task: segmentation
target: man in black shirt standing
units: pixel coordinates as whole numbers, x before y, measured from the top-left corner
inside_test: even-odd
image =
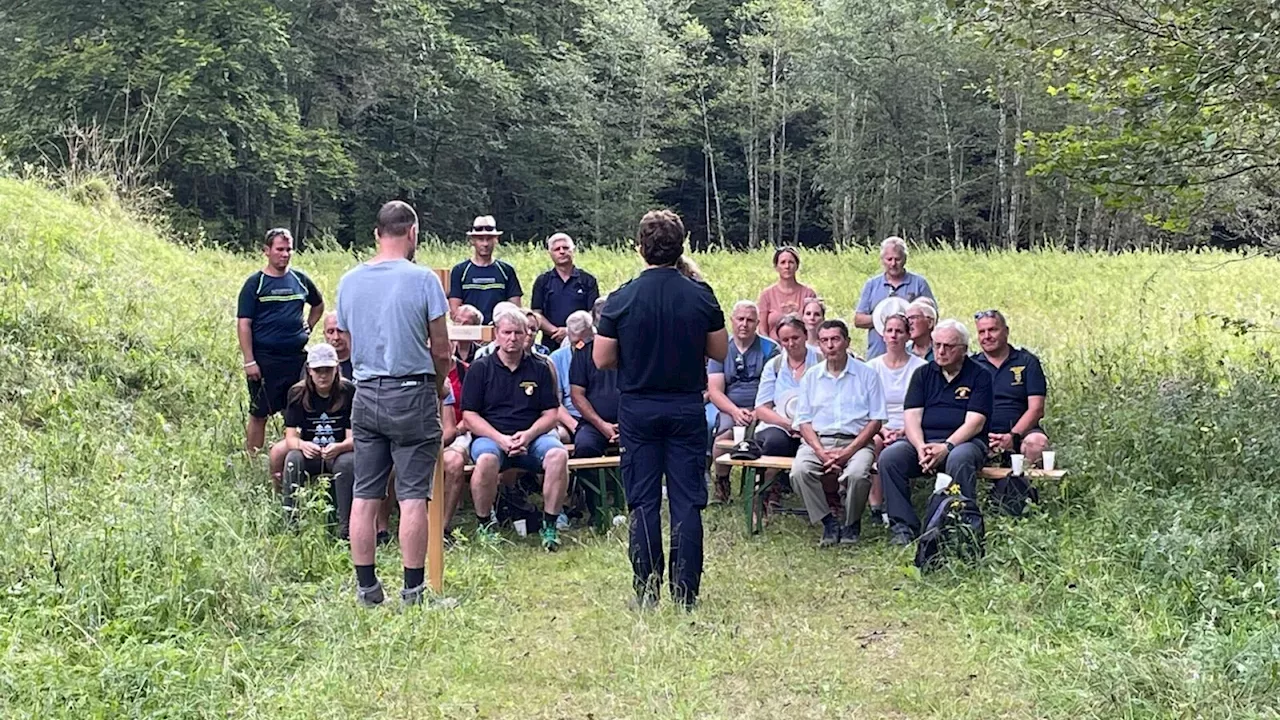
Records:
[[[683,252],[685,229],[679,217],[670,211],[652,211],[640,221],[637,248],[648,266],[639,276],[608,296],[592,351],[596,366],[603,370],[617,368],[621,400],[618,413],[623,481],[631,512],[630,551],[637,608],[656,606],[663,570],[660,510],[663,476],[667,481],[672,529],[668,576],[672,600],[691,610],[698,598],[703,560],[701,511],[707,504],[707,487],[704,479],[706,440],[702,393],[707,389],[705,363],[708,358],[724,358],[729,348],[723,313],[709,285],[686,278],[675,267]]]
[[[530,308],[538,313],[543,345],[552,350],[557,349],[567,336],[566,320],[575,311],[592,311],[599,296],[598,282],[593,275],[575,266],[575,247],[573,239],[565,233],[554,233],[547,241],[548,252],[555,266],[538,276],[534,282]]]
[[[288,229],[276,228],[266,234],[263,250],[268,262],[263,270],[254,273],[245,281],[238,298],[237,331],[250,398],[250,415],[246,429],[246,450],[257,452],[264,444],[267,417],[286,409],[288,389],[300,379],[305,359],[304,349],[312,330],[325,313],[322,294],[308,276],[290,267],[294,239]],[[303,305],[311,306],[304,324],[302,317]],[[272,467],[273,475],[280,468]]]

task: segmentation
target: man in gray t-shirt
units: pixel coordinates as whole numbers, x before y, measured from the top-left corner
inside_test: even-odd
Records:
[[[357,600],[365,607],[382,603],[385,594],[375,572],[376,518],[394,465],[401,515],[399,532],[404,571],[403,605],[420,604],[424,590],[427,529],[427,508],[441,437],[437,398],[444,397],[451,357],[446,320],[448,306],[441,283],[432,271],[412,264],[418,233],[416,212],[404,202],[392,201],[384,205],[377,215],[377,255],[345,274],[338,286],[337,327],[348,336],[357,389],[352,408],[352,431],[355,444],[353,501],[349,535],[357,579]]]

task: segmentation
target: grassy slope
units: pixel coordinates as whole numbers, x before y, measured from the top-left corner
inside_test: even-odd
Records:
[[[1018,341],[1041,350],[1054,383],[1053,428],[1075,477],[1050,504],[1050,513],[1019,524],[992,522],[990,559],[981,568],[919,579],[879,535],[853,552],[817,553],[811,530],[789,517],[755,540],[743,538],[737,511],[709,511],[705,604],[690,618],[667,610],[640,618],[621,610],[629,589],[623,536],[574,533],[569,551],[549,558],[526,546],[450,551],[447,583],[458,609],[405,615],[359,612],[352,604],[347,560],[312,526],[297,536],[282,534],[259,466],[237,456],[244,402],[232,331],[235,292],[257,259],[175,247],[109,210],[82,208],[26,185],[0,179],[0,436],[12,438],[0,484],[12,521],[0,526],[0,568],[7,593],[0,606],[0,715],[100,715],[318,717],[433,715],[448,717],[818,717],[838,715],[905,717],[1254,715],[1272,711],[1276,685],[1277,504],[1266,495],[1274,444],[1250,439],[1255,421],[1280,407],[1271,386],[1251,379],[1270,370],[1271,336],[1237,338],[1203,318],[1213,312],[1268,321],[1279,297],[1273,260],[1221,265],[1227,256],[918,253],[910,265],[930,278],[947,315],[993,306],[1009,311]],[[803,275],[845,315],[876,264],[873,254],[807,255]],[[766,255],[754,253],[699,258],[724,303],[753,294],[770,280]],[[633,256],[589,250],[580,259],[608,288],[635,271]],[[298,261],[329,295],[352,256],[311,252]],[[536,248],[510,250],[527,288],[544,261]],[[461,253],[455,248],[423,248],[423,262],[445,266]],[[382,552],[384,576],[396,580],[396,559]],[[48,565],[51,530],[62,587]]]

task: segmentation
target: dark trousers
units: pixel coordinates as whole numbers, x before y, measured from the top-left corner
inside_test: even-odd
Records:
[[[703,404],[696,394],[688,400],[629,395],[620,406],[621,469],[631,517],[629,552],[633,570],[633,585],[638,595],[650,594],[656,597],[661,584],[663,569],[660,508],[662,497],[662,480],[666,476],[671,524],[669,578],[671,597],[678,602],[689,605],[697,600],[703,566],[703,530],[701,512],[708,502],[705,478],[706,425]]]
[[[755,438],[762,445],[762,454],[769,456],[795,457],[802,442],[801,438],[793,437],[783,429],[770,427],[756,433]]]
[[[583,419],[579,424],[573,439],[574,445],[573,458],[594,458],[603,456],[608,446],[608,441],[595,426]]]
[[[914,536],[920,533],[920,522],[911,503],[910,490],[910,480],[923,474],[915,447],[907,439],[900,439],[882,451],[878,465],[887,512],[892,530],[907,529]],[[976,485],[977,475],[985,462],[988,447],[981,440],[973,439],[957,446],[947,456],[943,470],[957,483],[965,496],[976,499]]]
[[[294,505],[293,496],[297,488],[301,487],[309,480],[326,473],[330,475],[329,493],[336,513],[338,537],[345,539],[348,535],[349,523],[352,504],[354,476],[354,452],[346,452],[327,462],[319,458],[306,458],[300,450],[291,450],[286,455],[282,487],[283,500],[285,507],[292,509]]]

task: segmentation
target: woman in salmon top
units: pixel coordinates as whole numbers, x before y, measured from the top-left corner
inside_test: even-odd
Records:
[[[776,334],[778,323],[786,314],[800,314],[807,299],[817,297],[816,292],[811,288],[799,282],[796,277],[800,263],[798,252],[794,247],[780,247],[773,256],[773,264],[778,275],[778,281],[762,291],[757,301],[761,324],[761,330],[771,339],[777,339]]]

